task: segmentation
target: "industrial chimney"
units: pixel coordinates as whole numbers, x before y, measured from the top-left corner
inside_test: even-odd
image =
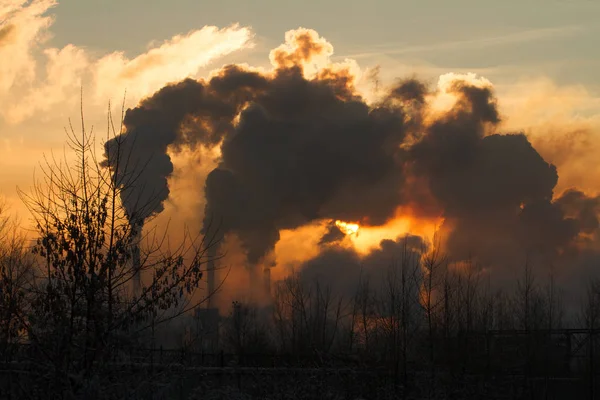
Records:
[[[133,291],[134,295],[138,295],[141,291],[141,265],[140,244],[142,236],[142,224],[134,224],[132,228],[136,230],[134,238],[132,244],[132,267],[134,272],[133,281]]]
[[[207,296],[208,294],[207,308],[211,308],[214,303],[213,298],[215,290],[215,259],[214,261],[215,256],[211,250],[207,264],[207,291],[208,289]]]
[[[263,275],[264,283],[264,288],[265,296],[268,298],[272,297],[271,296],[271,278],[270,267],[265,267],[263,273],[264,271],[264,277]]]
[[[248,273],[249,289],[249,299],[251,303],[256,301],[260,296],[261,287],[260,283],[259,266],[255,264],[250,264],[250,263],[246,265],[246,269]]]

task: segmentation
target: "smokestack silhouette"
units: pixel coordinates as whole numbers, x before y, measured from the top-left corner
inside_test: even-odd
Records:
[[[246,266],[247,272],[248,270],[249,284],[251,289],[250,294],[250,302],[256,302],[260,297],[260,291],[264,286],[260,284],[259,268],[257,265],[248,263]]]
[[[264,274],[264,278],[263,276],[264,282],[264,291],[268,299],[269,298],[270,300],[271,294],[271,271],[270,267],[266,267],[263,272]]]
[[[558,202],[553,199],[559,172],[542,158],[522,133],[499,134],[501,118],[491,83],[471,76],[450,75],[442,76],[436,90],[414,78],[397,82],[378,102],[368,103],[357,91],[351,65],[326,63],[334,47],[312,30],[300,29],[286,33],[286,43],[271,52],[272,71],[260,72],[236,65],[226,66],[208,80],[187,80],[166,86],[125,114],[124,153],[137,165],[151,159],[139,177],[140,185],[125,188],[122,199],[127,209],[135,209],[133,199],[142,199],[149,205],[140,213],[143,220],[161,211],[169,192],[168,179],[174,169],[168,153],[198,146],[220,148],[219,164],[205,179],[204,235],[210,220],[220,219],[221,234],[234,233],[241,241],[247,257],[251,279],[256,283],[257,266],[275,247],[282,229],[294,229],[316,220],[340,220],[378,227],[394,218],[399,208],[410,209],[416,217],[443,217],[447,251],[456,260],[475,253],[483,261],[494,262],[502,258],[497,242],[503,243],[502,253],[540,248],[553,255],[576,249],[580,234],[597,233],[595,200],[583,194],[570,194]],[[456,100],[445,112],[431,109],[430,100],[441,93]],[[322,245],[339,240],[340,233],[332,228],[322,239]],[[214,288],[214,263],[207,274],[208,288]],[[118,158],[113,150],[106,164],[114,166]],[[127,182],[127,173],[115,174],[116,182]],[[106,144],[108,150],[116,146],[114,140]]]
[[[139,295],[141,292],[141,253],[140,244],[142,236],[142,224],[137,224],[134,229],[136,230],[132,244],[132,266],[135,273],[133,277],[133,291],[134,295]]]
[[[211,308],[216,302],[216,296],[215,292],[216,288],[215,283],[215,268],[216,248],[209,249],[207,268],[207,294],[209,297],[207,303],[207,308]]]

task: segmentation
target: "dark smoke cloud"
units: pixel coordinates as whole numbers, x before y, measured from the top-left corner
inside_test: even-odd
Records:
[[[222,75],[214,77],[209,83],[187,79],[179,83],[167,86],[143,101],[135,108],[127,110],[124,120],[125,133],[107,142],[105,146],[106,164],[116,171],[114,179],[124,187],[122,199],[129,216],[136,214],[138,219],[143,220],[162,211],[164,201],[168,198],[169,192],[167,180],[173,171],[173,165],[167,151],[170,147],[176,150],[184,146],[214,146],[234,130],[233,118],[239,113],[241,105],[250,99],[252,94],[265,82],[259,75],[242,71],[235,67],[229,67],[223,71]]]
[[[334,220],[327,225],[327,231],[323,235],[319,241],[319,245],[324,245],[338,242],[342,240],[346,237],[346,234],[340,230],[340,228],[336,225]]]
[[[347,298],[356,295],[358,282],[368,282],[371,288],[379,289],[384,287],[389,280],[390,269],[397,269],[404,263],[406,269],[413,268],[423,253],[427,251],[428,247],[424,240],[418,236],[408,235],[393,240],[387,239],[380,242],[379,246],[373,249],[369,254],[362,256],[352,249],[333,245],[327,248],[317,256],[307,261],[299,268],[301,281],[307,284],[311,284],[317,281],[324,287],[329,287],[335,295],[341,295]],[[420,273],[420,269],[414,272]]]
[[[221,220],[224,231],[236,231],[246,248],[249,260],[254,263],[274,247],[281,229],[294,228],[316,219],[331,218],[382,224],[392,217],[398,204],[402,204],[403,154],[399,147],[405,137],[403,109],[386,107],[372,108],[352,89],[349,72],[323,69],[314,80],[305,78],[302,64],[325,47],[322,40],[309,31],[302,31],[291,42],[296,47],[292,53],[282,47],[273,53],[277,68],[272,74],[261,74],[230,65],[209,81],[187,80],[164,88],[127,113],[125,119],[126,132],[123,136],[130,160],[139,165],[150,159],[135,185],[124,190],[126,208],[134,210],[137,199],[156,196],[153,206],[143,214],[143,218],[162,210],[162,203],[168,196],[167,179],[173,167],[166,149],[199,145],[213,146],[222,141],[220,166],[207,177],[205,194],[207,199],[206,217]],[[105,146],[114,154],[117,138]],[[115,166],[117,158],[113,156],[108,164]]]
[[[116,142],[125,138],[124,151],[132,162],[146,165],[135,185],[124,190],[124,203],[131,212],[136,208],[135,200],[156,197],[141,215],[142,219],[161,211],[168,194],[168,178],[174,169],[166,150],[200,146],[221,146],[221,160],[205,181],[205,224],[217,218],[223,231],[237,233],[246,249],[249,262],[256,263],[274,248],[282,229],[293,229],[315,220],[341,220],[379,226],[392,218],[400,205],[413,210],[416,215],[443,215],[448,253],[456,260],[477,252],[484,261],[497,261],[503,253],[543,248],[558,252],[572,247],[581,234],[594,234],[598,228],[598,200],[576,191],[568,192],[554,202],[552,193],[559,177],[556,168],[545,161],[522,134],[497,134],[501,120],[492,88],[458,77],[446,89],[457,101],[447,112],[433,113],[427,99],[432,94],[427,85],[414,78],[399,81],[377,104],[370,104],[357,93],[350,71],[339,66],[322,68],[309,78],[304,70],[318,57],[332,54],[332,47],[311,30],[299,30],[286,34],[287,44],[271,52],[274,70],[267,74],[229,65],[209,80],[185,80],[162,89],[125,114],[126,133],[106,144],[111,167],[124,158],[115,157]],[[358,257],[325,247],[328,257],[344,257],[347,262]],[[331,227],[322,240],[323,245],[340,239],[339,232]],[[121,173],[114,177],[123,182],[127,174]]]
[[[562,194],[556,201],[556,202],[564,211],[567,215],[576,221],[578,230],[587,234],[592,234],[597,231],[600,226],[600,224],[598,216],[600,212],[600,196],[592,197],[586,196],[583,192],[576,189],[569,189]]]
[[[425,134],[410,150],[414,172],[426,181],[433,196],[444,211],[447,251],[457,260],[475,254],[488,263],[498,263],[507,253],[517,251],[523,254],[532,251],[560,253],[572,248],[580,233],[598,229],[594,222],[598,211],[593,201],[580,192],[565,195],[564,199],[553,202],[553,192],[558,180],[557,169],[543,159],[523,134],[494,134],[500,122],[496,101],[490,88],[477,86],[458,81],[451,86],[451,92],[459,96],[456,105],[425,128]],[[569,205],[573,208],[570,213],[566,212]],[[570,214],[577,215],[577,219],[571,218]]]
[[[398,204],[403,203],[400,194],[403,179],[402,155],[398,145],[404,140],[403,115],[399,110],[371,109],[364,101],[353,94],[338,91],[336,87],[318,80],[305,80],[299,67],[277,71],[270,83],[270,87],[242,112],[235,134],[226,138],[222,146],[222,160],[218,169],[229,173],[218,172],[207,181],[207,216],[218,216],[229,222],[228,227],[242,232],[243,240],[247,230],[267,233],[300,226],[315,219],[328,218],[355,221],[365,220],[380,225],[392,217]],[[214,201],[212,195],[224,190],[241,192],[249,212],[242,219],[234,217],[240,210],[229,207],[229,203]],[[276,234],[268,234],[261,243],[253,237],[255,247],[248,248],[250,261],[254,262],[274,247]]]
[[[389,98],[394,99],[398,99],[402,101],[414,102],[420,105],[425,105],[426,96],[429,92],[428,87],[423,83],[414,78],[410,79],[401,80],[390,92]]]

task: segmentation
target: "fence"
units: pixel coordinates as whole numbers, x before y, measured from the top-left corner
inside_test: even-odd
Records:
[[[476,332],[450,337],[436,337],[435,365],[429,365],[427,356],[418,359],[420,349],[415,350],[416,358],[405,364],[407,371],[395,368],[388,363],[365,358],[363,354],[321,354],[317,352],[308,352],[304,354],[232,354],[221,351],[217,353],[196,352],[189,349],[143,348],[123,348],[111,362],[115,368],[156,371],[167,370],[180,370],[192,375],[213,376],[220,382],[237,382],[237,386],[243,386],[242,382],[265,375],[285,377],[319,377],[326,380],[328,376],[336,375],[349,384],[360,382],[385,382],[406,387],[409,381],[414,386],[427,386],[434,380],[448,386],[453,382],[477,386],[482,385],[498,394],[504,389],[507,393],[504,398],[520,398],[529,392],[531,398],[585,398],[594,399],[599,391],[598,365],[600,358],[596,347],[600,330],[578,329],[562,329],[558,330],[512,330]],[[13,355],[11,363],[2,365],[3,370],[18,368],[16,363],[36,359],[28,345],[22,345]],[[401,379],[393,374],[405,374]]]

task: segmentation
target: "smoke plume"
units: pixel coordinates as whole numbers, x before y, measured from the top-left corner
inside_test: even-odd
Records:
[[[374,288],[384,288],[390,277],[390,272],[400,264],[405,262],[406,274],[410,273],[409,270],[427,249],[427,245],[421,237],[408,235],[393,240],[389,239],[384,240],[367,255],[360,255],[354,249],[340,246],[328,246],[317,256],[305,262],[300,269],[300,279],[307,284],[317,282],[323,286],[330,288],[334,293],[343,295],[348,299],[356,294],[358,282],[367,282]]]
[[[583,237],[589,238],[597,234],[599,200],[574,189],[561,195],[553,192],[558,180],[557,168],[543,159],[522,132],[500,133],[502,119],[492,86],[486,81],[458,75],[444,76],[437,90],[414,78],[399,81],[376,102],[367,102],[357,89],[352,63],[333,64],[328,61],[334,48],[313,30],[300,29],[286,33],[286,43],[271,52],[272,70],[264,72],[237,65],[226,66],[207,79],[187,80],[164,87],[125,114],[125,133],[105,144],[109,165],[137,165],[132,170],[120,169],[114,178],[124,186],[123,202],[131,216],[136,212],[143,219],[160,212],[169,194],[168,179],[174,169],[168,152],[201,146],[220,149],[219,165],[206,178],[204,194],[206,198],[205,231],[209,220],[220,220],[223,233],[234,233],[241,240],[249,263],[256,264],[275,247],[282,229],[295,229],[317,220],[343,220],[371,226],[381,226],[395,217],[398,209],[409,209],[419,216],[443,216],[446,252],[457,261],[475,253],[482,262],[495,263],[511,251],[542,251],[549,254],[575,253]],[[325,249],[322,257],[342,257],[347,264],[357,264],[358,255],[335,249],[335,242],[341,238],[339,229],[332,225],[321,241]],[[442,95],[452,98],[452,104],[442,111],[432,106],[432,101]]]

